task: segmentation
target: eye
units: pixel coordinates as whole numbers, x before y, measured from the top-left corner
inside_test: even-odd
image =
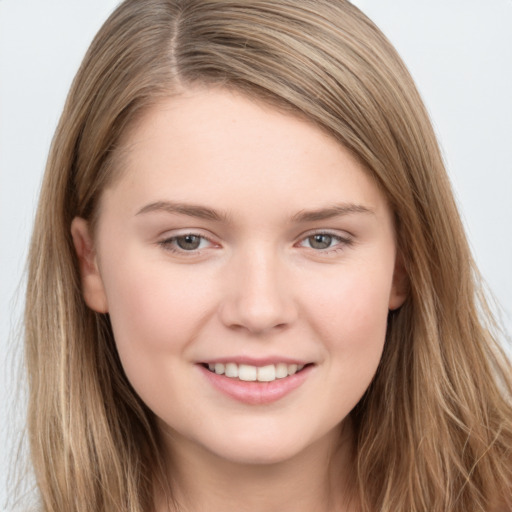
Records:
[[[299,243],[299,246],[309,248],[318,251],[326,251],[330,249],[334,249],[337,250],[349,245],[353,242],[350,238],[325,232],[320,232],[309,235]]]
[[[181,236],[175,238],[175,243],[179,248],[187,251],[200,249],[202,242],[204,243],[207,240],[197,235],[189,234]]]
[[[334,240],[335,240],[333,236],[328,234],[316,234],[311,236],[306,239],[308,243],[311,248],[320,250],[329,248]]]
[[[203,236],[193,233],[185,233],[185,234],[167,238],[158,243],[167,250],[174,252],[193,252],[208,248],[213,245],[213,242]]]

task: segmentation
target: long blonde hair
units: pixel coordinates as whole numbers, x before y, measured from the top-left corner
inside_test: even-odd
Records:
[[[371,173],[387,197],[395,214],[398,249],[409,278],[409,296],[402,308],[390,314],[384,354],[373,383],[352,413],[356,428],[357,481],[362,510],[369,512],[488,512],[512,496],[512,418],[510,365],[496,340],[491,313],[486,305],[429,118],[410,76],[392,46],[370,20],[345,0],[127,0],[111,15],[94,40],[75,79],[53,141],[40,198],[30,252],[25,321],[29,395],[29,432],[32,460],[44,510],[64,512],[151,512],[155,485],[164,485],[158,435],[153,415],[133,391],[119,363],[108,317],[87,309],[81,294],[78,267],[70,234],[71,220],[78,215],[94,224],[101,192],[115,177],[120,138],[151,104],[196,82],[233,89],[310,120],[352,151]]]

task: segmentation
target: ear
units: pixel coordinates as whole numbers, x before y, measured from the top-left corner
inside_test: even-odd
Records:
[[[393,274],[392,286],[390,295],[388,308],[392,311],[401,307],[407,298],[409,291],[409,280],[402,257],[398,253],[395,262],[395,266]]]
[[[87,305],[93,310],[99,313],[108,313],[108,305],[103,283],[98,267],[93,238],[90,231],[88,222],[84,219],[76,216],[71,223],[71,233],[76,253],[78,258],[82,287],[82,294]]]

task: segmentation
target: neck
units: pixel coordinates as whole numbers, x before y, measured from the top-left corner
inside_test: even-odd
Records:
[[[170,456],[169,473],[175,506],[170,508],[165,499],[157,509],[160,512],[182,512],[199,511],[218,512],[228,510],[236,510],[240,512],[301,512],[320,511],[354,512],[349,503],[353,501],[351,479],[353,474],[352,429],[344,426],[312,444],[305,450],[289,459],[269,464],[249,464],[226,460],[179,436],[175,433],[166,433],[164,441]]]

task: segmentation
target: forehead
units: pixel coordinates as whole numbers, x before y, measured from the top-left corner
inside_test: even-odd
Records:
[[[233,92],[220,89],[190,89],[179,95],[163,99],[151,107],[133,126],[122,142],[122,156],[120,160],[120,176],[110,189],[122,189],[126,192],[137,192],[141,200],[160,200],[169,197],[181,201],[192,200],[207,203],[213,200],[233,202],[235,196],[251,195],[268,196],[271,190],[278,197],[290,196],[290,206],[297,210],[305,200],[337,203],[347,199],[373,204],[382,203],[384,199],[367,171],[349,151],[313,123]]]

